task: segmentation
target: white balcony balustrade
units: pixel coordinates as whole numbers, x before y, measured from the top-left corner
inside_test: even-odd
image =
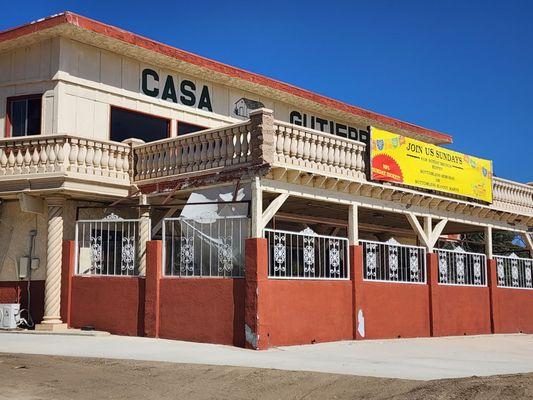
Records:
[[[365,179],[365,144],[360,142],[286,123],[274,121],[274,165],[279,165],[315,173],[320,173],[331,176],[338,176]]]
[[[494,219],[513,224],[529,224],[533,218],[533,186],[510,181],[495,177],[493,181],[493,205],[482,205],[457,196],[430,193],[426,191],[367,181],[365,173],[368,148],[364,143],[295,125],[274,120],[271,112],[261,110],[246,121],[140,145],[111,142],[64,135],[38,136],[0,139],[0,195],[15,194],[23,190],[57,189],[116,196],[126,196],[133,184],[140,186],[167,181],[227,173],[230,179],[256,174],[257,167],[268,173],[269,179],[283,179],[291,183],[305,183],[385,200],[396,198],[408,198],[419,204]],[[60,182],[71,179],[69,185]]]
[[[493,205],[507,211],[513,211],[533,215],[533,186],[494,177],[493,182]]]
[[[134,180],[140,181],[208,171],[221,169],[238,165],[245,165],[251,162],[251,139],[249,122],[220,128],[207,130],[185,135],[171,139],[167,139],[135,147],[136,162]]]
[[[0,192],[9,191],[13,192],[28,189],[65,188],[80,191],[94,191],[94,184],[102,187],[97,193],[120,195],[127,194],[131,183],[130,176],[130,146],[121,143],[88,139],[64,135],[43,136],[45,135],[5,139],[0,140]],[[116,189],[105,191],[106,184]],[[68,184],[64,183],[70,180]]]

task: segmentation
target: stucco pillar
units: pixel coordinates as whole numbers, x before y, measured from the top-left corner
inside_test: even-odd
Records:
[[[434,305],[438,300],[439,291],[438,290],[439,286],[438,285],[439,274],[438,265],[438,257],[437,253],[429,252],[427,255],[426,263],[427,271],[427,281],[429,293],[429,308],[430,336],[441,336],[439,332],[437,309]]]
[[[162,273],[162,241],[149,241],[146,245],[146,257],[147,261],[145,295],[145,306],[144,325],[145,335],[149,337],[159,338],[160,322],[160,288]]]
[[[49,330],[66,329],[67,325],[62,321],[60,312],[61,304],[62,257],[63,237],[63,215],[65,199],[61,197],[55,197],[51,198],[47,198],[48,222],[47,247],[46,270],[44,315],[42,323],[35,327],[39,330]]]
[[[361,283],[362,261],[362,251],[359,245],[358,216],[358,204],[353,203],[349,205],[348,220],[349,258],[350,256],[350,279],[352,282],[352,312],[353,334],[353,339],[361,339],[365,337],[364,318],[363,310],[359,307],[358,296],[362,296],[363,287]]]
[[[250,147],[251,163],[256,166],[273,163],[274,157],[274,144],[275,136],[273,111],[265,108],[261,108],[249,112],[251,140]]]
[[[350,277],[352,281],[353,292],[352,296],[353,312],[352,318],[353,322],[353,330],[354,328],[353,337],[355,339],[364,339],[366,335],[365,322],[364,299],[363,265],[363,249],[361,245],[350,245]]]
[[[267,316],[265,307],[267,298],[266,290],[268,275],[268,248],[267,239],[263,238],[252,238],[246,239],[245,246],[245,347],[258,350],[267,349],[269,345],[268,335],[268,331],[266,323]]]
[[[503,333],[501,328],[499,311],[498,296],[498,289],[497,285],[498,281],[496,260],[487,258],[487,274],[489,291],[490,301],[490,309],[491,333]]]
[[[139,276],[146,276],[146,268],[147,262],[146,249],[147,243],[151,237],[151,227],[150,212],[148,208],[143,207],[141,209],[139,229],[138,247],[138,257],[139,263],[138,270]]]

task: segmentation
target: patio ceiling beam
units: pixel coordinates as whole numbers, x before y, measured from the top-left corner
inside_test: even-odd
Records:
[[[422,206],[423,202],[418,206],[411,205],[408,212],[406,206],[397,202],[373,198],[362,195],[363,189],[368,185],[361,182],[361,194],[356,194],[339,192],[316,187],[312,188],[273,180],[266,178],[261,178],[261,185],[262,189],[271,193],[290,193],[291,196],[347,205],[354,203],[358,203],[360,207],[394,212],[404,214],[410,212],[420,217],[429,216],[440,219],[445,218],[452,222],[481,227],[487,226],[491,226],[495,229],[510,231],[527,231],[526,227],[522,222],[520,226],[509,226],[509,224],[494,220],[489,220],[478,217],[472,215],[468,216],[454,212],[439,210],[426,203],[426,207]],[[423,200],[433,200],[435,198],[427,198]],[[468,206],[475,206],[468,203]]]

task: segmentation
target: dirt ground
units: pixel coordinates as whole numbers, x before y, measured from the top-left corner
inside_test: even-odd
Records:
[[[386,379],[306,372],[291,372],[279,370],[137,361],[11,354],[0,354],[0,399],[74,399],[78,400],[93,399],[311,399],[452,399],[460,400],[495,399],[533,399],[533,374],[523,374],[502,376],[439,380],[425,382],[394,379]]]

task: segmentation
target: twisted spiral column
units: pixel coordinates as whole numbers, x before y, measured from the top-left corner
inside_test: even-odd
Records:
[[[146,276],[146,268],[147,264],[146,253],[146,242],[150,240],[151,236],[151,225],[150,214],[149,209],[144,209],[141,213],[140,219],[141,219],[139,226],[139,237],[137,246],[139,267],[138,268],[138,272],[139,276]]]
[[[47,247],[47,259],[45,289],[45,311],[43,319],[43,324],[61,324],[60,310],[61,292],[62,256],[63,224],[63,218],[64,198],[54,198],[52,199],[47,199],[48,207],[48,224]]]

